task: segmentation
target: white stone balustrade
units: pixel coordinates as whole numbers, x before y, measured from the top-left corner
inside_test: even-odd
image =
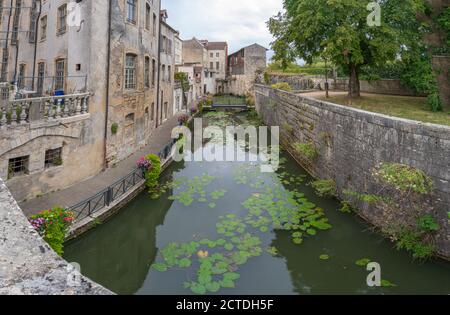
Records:
[[[5,103],[1,108],[0,113],[0,127],[20,125],[39,121],[51,121],[63,118],[80,115],[88,113],[89,105],[89,93],[84,93],[82,94],[76,94],[57,96],[32,98],[16,100]]]

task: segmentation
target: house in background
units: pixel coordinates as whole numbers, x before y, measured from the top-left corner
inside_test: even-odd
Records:
[[[236,52],[228,56],[228,80],[226,88],[226,92],[238,95],[244,95],[252,91],[255,83],[259,82],[263,82],[263,73],[267,65],[267,58],[266,56],[268,49],[258,44],[254,44],[243,48]]]

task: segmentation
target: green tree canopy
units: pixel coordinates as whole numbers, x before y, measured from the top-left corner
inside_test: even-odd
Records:
[[[367,22],[370,12],[366,6],[373,1],[365,0],[284,0],[284,11],[271,18],[268,23],[269,29],[276,39],[271,45],[275,53],[274,59],[286,64],[293,61],[297,58],[301,58],[308,62],[312,62],[314,58],[320,57],[330,61],[336,65],[347,69],[350,77],[349,96],[360,96],[359,75],[362,67],[367,66],[377,67],[400,58],[404,54],[419,50],[422,43],[423,36],[427,29],[416,17],[418,13],[426,11],[423,0],[377,0],[381,8],[381,26],[370,26]]]

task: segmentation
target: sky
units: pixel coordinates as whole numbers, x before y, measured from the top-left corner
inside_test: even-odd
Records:
[[[233,53],[243,47],[257,43],[269,49],[273,39],[267,28],[266,23],[270,17],[277,14],[282,8],[282,0],[162,0],[162,8],[168,10],[169,17],[167,22],[179,32],[182,39],[189,39],[195,36],[197,39],[207,39],[210,41],[224,41],[228,42],[229,48],[229,53]],[[271,57],[272,53],[270,51],[267,57]]]

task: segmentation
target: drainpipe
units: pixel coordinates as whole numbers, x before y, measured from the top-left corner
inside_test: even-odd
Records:
[[[39,10],[38,14],[36,18],[35,31],[35,40],[34,51],[33,66],[33,70],[32,74],[33,74],[32,82],[32,86],[31,90],[34,90],[35,80],[36,63],[37,55],[38,34],[39,24],[42,8],[42,4],[40,0],[39,3]]]
[[[105,92],[106,96],[105,101],[105,114],[104,137],[104,153],[103,170],[106,170],[107,166],[107,151],[108,129],[109,110],[110,78],[110,69],[111,47],[111,40],[112,18],[112,0],[109,0],[108,7],[108,26],[107,53],[106,86]]]
[[[161,13],[160,15],[161,7],[161,1],[159,1],[159,10],[158,14],[159,18],[158,28],[159,26],[157,42],[158,40],[157,65],[158,69],[157,76],[157,93],[156,112],[156,129],[159,125],[159,117],[160,97],[160,79],[161,59]]]

